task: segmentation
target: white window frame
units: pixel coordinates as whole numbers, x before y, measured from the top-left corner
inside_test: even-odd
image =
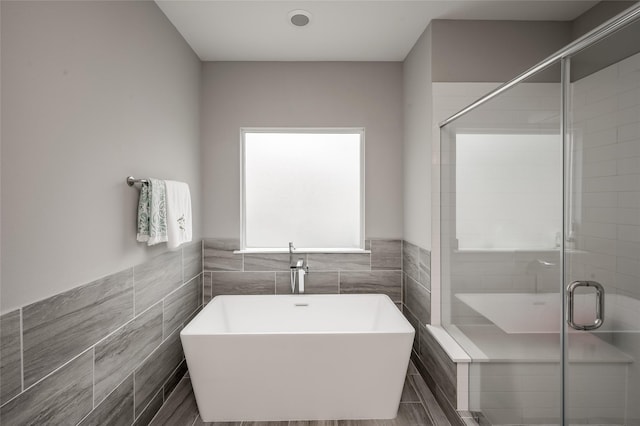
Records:
[[[329,127],[316,128],[282,127],[277,128],[265,127],[240,127],[240,180],[241,184],[240,205],[241,216],[240,231],[240,252],[288,252],[288,247],[247,248],[246,241],[246,207],[245,198],[246,194],[245,175],[245,135],[248,133],[301,133],[320,134],[324,133],[329,134],[360,134],[360,211],[359,248],[355,249],[351,248],[331,247],[308,247],[300,248],[301,251],[308,252],[336,252],[340,253],[353,252],[365,252],[365,133],[364,127]]]

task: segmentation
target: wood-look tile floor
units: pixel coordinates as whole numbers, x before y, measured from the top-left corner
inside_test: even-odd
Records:
[[[397,418],[390,420],[353,420],[266,422],[227,422],[205,423],[200,418],[188,373],[180,382],[150,424],[156,426],[164,425],[169,426],[450,426],[449,422],[427,386],[413,365],[410,364],[403,391]]]

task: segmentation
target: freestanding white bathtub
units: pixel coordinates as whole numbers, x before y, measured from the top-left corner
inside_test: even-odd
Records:
[[[370,419],[390,419],[396,417],[415,331],[392,301],[385,295],[361,295],[310,295],[216,296],[181,332],[181,338],[199,410],[203,421],[243,421]]]

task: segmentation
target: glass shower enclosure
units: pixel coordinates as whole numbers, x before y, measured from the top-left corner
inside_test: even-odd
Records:
[[[470,355],[469,386],[469,408],[485,424],[581,424],[640,425],[640,6],[636,5],[441,124],[440,158],[441,324]]]

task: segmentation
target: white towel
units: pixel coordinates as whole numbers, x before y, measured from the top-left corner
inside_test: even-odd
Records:
[[[169,249],[173,249],[178,248],[181,244],[192,241],[192,215],[190,193],[188,185],[182,182],[173,181],[165,180],[166,188],[167,222],[167,234],[168,238],[167,245]]]

